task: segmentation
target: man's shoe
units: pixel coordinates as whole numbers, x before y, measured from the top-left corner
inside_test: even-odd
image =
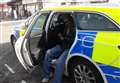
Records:
[[[49,80],[49,78],[43,78],[41,82],[44,83],[48,82]]]

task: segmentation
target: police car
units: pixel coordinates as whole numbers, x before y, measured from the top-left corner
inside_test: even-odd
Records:
[[[26,19],[28,20],[24,20],[20,21],[23,22],[17,25],[12,29],[12,34],[11,32],[10,38],[11,44],[13,47],[13,49],[16,42],[19,37],[23,36],[28,27],[33,20],[35,16],[36,16],[38,12],[35,13],[31,16]]]
[[[75,22],[75,26],[74,27],[75,31],[76,31],[74,35],[75,35],[73,43],[69,51],[65,66],[65,73],[68,77],[69,75],[73,81],[73,83],[120,83],[120,7],[98,6],[64,6],[66,7],[50,8],[42,9],[36,17],[33,23],[30,24],[29,28],[26,32],[24,36],[20,37],[17,41],[15,45],[15,50],[17,57],[24,68],[29,71],[35,67],[34,63],[35,63],[33,59],[32,58],[34,54],[34,57],[38,56],[36,52],[40,50],[37,46],[41,36],[43,30],[47,31],[52,30],[56,22],[58,16],[61,14],[70,13],[73,18]]]

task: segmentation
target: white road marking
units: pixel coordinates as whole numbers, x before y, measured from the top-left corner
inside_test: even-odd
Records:
[[[16,72],[7,64],[5,64],[5,67],[13,74]]]
[[[28,83],[26,81],[22,80],[21,83]]]

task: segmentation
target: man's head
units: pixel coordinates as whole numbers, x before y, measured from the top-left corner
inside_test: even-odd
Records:
[[[72,16],[70,15],[72,14],[65,14],[64,17],[64,21],[65,23],[69,28],[74,26],[74,21]]]

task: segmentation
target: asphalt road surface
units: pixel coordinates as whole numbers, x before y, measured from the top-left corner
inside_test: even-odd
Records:
[[[29,73],[22,67],[17,58],[13,50],[11,45],[9,44],[11,43],[2,43],[4,44],[0,44],[0,83],[41,83],[41,80],[43,76],[42,71],[40,66],[39,68],[39,66],[34,69],[31,73]],[[64,83],[70,83],[68,78],[64,76],[64,80],[63,78]],[[51,83],[51,82],[52,81],[48,82]]]
[[[1,25],[0,30],[0,83],[41,83],[41,80],[43,76],[42,71],[40,66],[39,68],[39,66],[34,69],[31,73],[28,73],[21,65],[16,56],[10,43],[9,36],[10,38],[11,28],[10,26],[5,24],[6,25]],[[68,78],[64,76],[63,83],[70,83],[69,79]],[[51,81],[48,83],[51,83],[52,79]]]

